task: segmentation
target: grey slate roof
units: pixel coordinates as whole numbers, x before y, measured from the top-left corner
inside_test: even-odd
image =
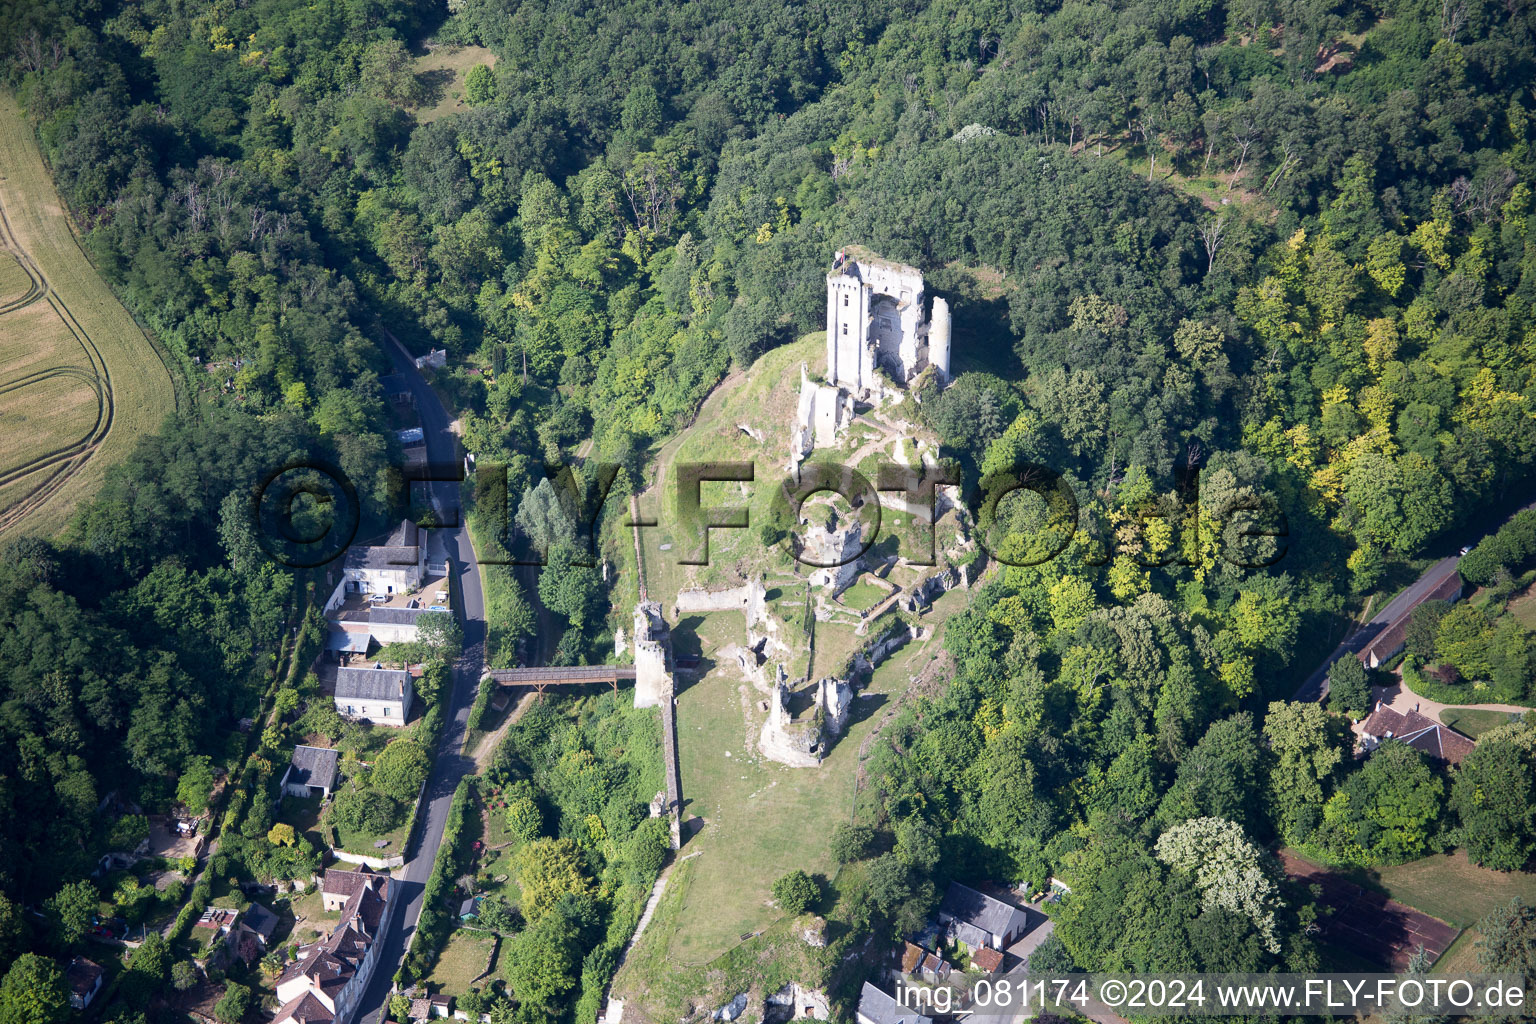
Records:
[[[940,906],[940,912],[953,918],[957,921],[989,934],[988,941],[991,935],[1005,935],[1028,924],[1028,916],[1025,911],[998,900],[958,883],[951,883]],[[961,935],[962,941],[966,941],[969,946],[975,944]]]
[[[243,916],[243,923],[249,928],[261,936],[264,943],[270,941],[279,923],[279,919],[277,915],[260,904],[252,903]]]
[[[400,700],[403,691],[402,687],[410,681],[409,673],[402,670],[369,668],[342,667],[337,670],[335,698],[342,699],[383,700]]]
[[[354,545],[348,549],[344,564],[350,568],[362,568],[385,569],[414,565],[418,562],[420,551],[420,532],[416,522],[407,519],[402,521],[382,543],[370,545]]]
[[[300,745],[295,747],[291,760],[292,768],[287,780],[292,784],[331,789],[335,784],[339,759],[339,750]]]
[[[415,624],[421,615],[425,614],[429,610],[424,607],[413,608],[407,607],[374,607],[369,609],[369,621],[388,624]]]
[[[861,991],[858,1012],[859,1016],[876,1024],[932,1024],[931,1018],[900,1006],[892,996],[877,988],[869,982],[865,982]]]
[[[370,634],[365,632],[359,633],[334,630],[329,633],[326,650],[361,653],[366,654],[372,638]]]
[[[353,547],[348,550],[344,564],[346,568],[369,569],[380,569],[403,568],[415,565],[419,559],[419,547],[413,546],[377,545],[379,546]]]

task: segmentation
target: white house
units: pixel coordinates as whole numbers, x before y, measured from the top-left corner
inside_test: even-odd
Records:
[[[426,546],[414,521],[405,520],[380,544],[350,546],[343,563],[343,578],[340,589],[343,594],[376,594],[389,595],[412,591],[420,587],[425,575]]]
[[[1029,912],[957,883],[951,883],[940,905],[938,915],[940,923],[948,926],[951,936],[973,952],[985,947],[1000,951],[1004,950],[1033,928]]]
[[[349,1020],[373,973],[394,906],[389,879],[383,876],[366,876],[342,908],[340,918],[330,936],[300,950],[299,959],[278,978],[276,992],[281,1005],[272,1024],[318,1024]]]
[[[104,975],[103,968],[94,962],[82,957],[75,957],[66,970],[65,978],[70,1006],[77,1010],[84,1010],[91,1002],[102,987]]]
[[[862,988],[856,1014],[857,1024],[933,1024],[932,1018],[902,1005],[891,995],[865,981]]]
[[[377,665],[370,667],[341,667],[337,671],[334,699],[338,712],[347,718],[365,721],[375,725],[401,726],[406,723],[414,693],[410,674],[406,671],[385,668]]]

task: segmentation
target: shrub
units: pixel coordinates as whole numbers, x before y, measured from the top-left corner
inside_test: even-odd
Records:
[[[214,1008],[215,1017],[226,1024],[239,1024],[249,1007],[251,994],[250,989],[237,983],[230,983]]]
[[[514,798],[506,807],[506,821],[509,831],[525,842],[531,842],[539,838],[543,830],[543,816],[536,802],[528,796]]]
[[[349,831],[378,836],[390,831],[400,822],[402,809],[397,802],[384,794],[369,788],[356,791],[346,790],[336,797],[332,812],[335,822]]]
[[[831,852],[838,865],[844,865],[863,858],[867,854],[875,839],[875,831],[869,826],[841,823],[834,827],[831,839]]]
[[[430,767],[429,758],[420,745],[408,739],[399,739],[387,745],[377,758],[373,766],[372,783],[377,789],[398,801],[405,803],[414,801],[427,777]]]
[[[779,905],[787,914],[796,915],[803,913],[821,899],[821,890],[819,884],[802,870],[796,869],[787,873],[774,882],[771,892]]]

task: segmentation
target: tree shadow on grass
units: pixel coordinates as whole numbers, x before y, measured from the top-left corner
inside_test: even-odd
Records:
[[[456,73],[451,68],[438,68],[417,73],[416,77],[421,86],[421,97],[419,105],[424,108],[434,107],[445,99],[456,77]]]

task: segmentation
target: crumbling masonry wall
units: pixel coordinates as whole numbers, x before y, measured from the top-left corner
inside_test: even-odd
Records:
[[[642,601],[636,608],[634,618],[634,656],[636,671],[635,708],[660,707],[663,732],[662,749],[666,782],[664,811],[670,818],[672,848],[677,849],[681,844],[682,795],[676,731],[674,669],[670,631],[658,602]]]

